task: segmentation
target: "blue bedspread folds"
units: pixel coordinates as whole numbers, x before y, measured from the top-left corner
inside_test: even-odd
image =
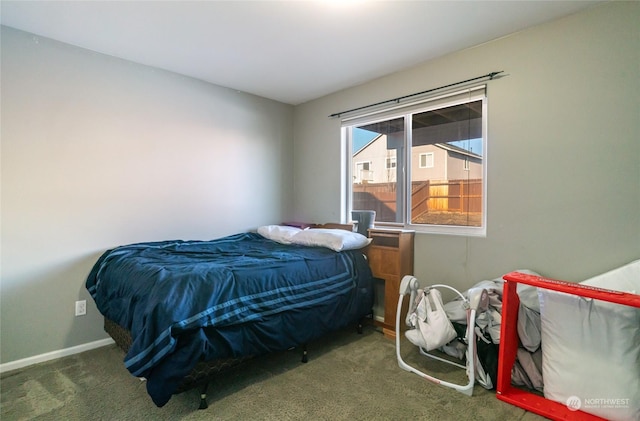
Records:
[[[147,390],[158,407],[166,404],[181,381],[199,361],[261,354],[290,348],[313,340],[329,332],[346,326],[371,312],[373,301],[372,275],[361,251],[335,252],[325,248],[284,245],[266,239],[255,233],[244,233],[209,241],[169,241],[133,244],[107,251],[97,260],[88,277],[86,286],[102,314],[131,332],[133,342],[125,358],[125,366],[133,375],[147,378]]]

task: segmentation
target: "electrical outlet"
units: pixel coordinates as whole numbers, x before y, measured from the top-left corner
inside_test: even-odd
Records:
[[[75,301],[75,316],[79,316],[86,315],[86,300]]]

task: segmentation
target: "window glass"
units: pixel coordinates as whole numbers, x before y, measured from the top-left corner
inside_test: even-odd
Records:
[[[447,225],[480,227],[482,223],[482,176],[483,172],[482,147],[482,100],[473,102],[412,114],[411,155],[416,157],[416,164],[420,158],[420,163],[411,168],[411,224]],[[424,155],[425,165],[421,162]],[[425,157],[430,156],[430,163]]]
[[[420,153],[419,158],[420,156],[420,168],[432,168],[433,166],[434,158],[434,154],[431,152],[427,153]]]
[[[398,195],[398,175],[397,171],[399,159],[403,157],[405,137],[405,130],[404,117],[352,127],[352,145],[353,153],[352,160],[355,164],[352,188],[352,210],[376,210],[376,221],[385,222],[402,222],[402,214],[403,206],[401,202],[403,195]],[[366,179],[359,175],[359,169],[356,162],[371,161],[371,169]]]
[[[391,157],[388,157],[386,161],[386,168],[389,169],[396,168],[397,163],[395,155]]]
[[[358,124],[346,125],[351,147],[350,162],[352,181],[349,186],[350,203],[348,204],[347,215],[353,210],[376,210],[376,222],[394,224],[421,231],[461,234],[482,235],[486,233],[484,208],[486,192],[485,176],[486,144],[486,97],[482,94],[459,96],[449,101],[423,105],[389,117],[375,120],[357,119]]]

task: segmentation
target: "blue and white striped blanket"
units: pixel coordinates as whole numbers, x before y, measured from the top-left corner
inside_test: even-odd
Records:
[[[300,345],[331,331],[348,325],[371,311],[373,299],[371,272],[361,251],[335,252],[325,248],[284,245],[266,239],[255,233],[244,233],[209,241],[168,241],[127,245],[105,252],[94,266],[86,282],[86,286],[102,314],[131,332],[133,343],[125,358],[125,366],[133,375],[147,378],[147,388],[156,405],[161,406],[168,401],[182,379],[199,360],[256,355]]]

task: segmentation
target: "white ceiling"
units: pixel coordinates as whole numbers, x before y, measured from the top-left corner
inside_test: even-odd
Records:
[[[483,43],[532,26],[572,14],[602,1],[356,1],[352,0],[298,1],[2,1],[0,5],[1,24],[95,51],[179,73],[216,84],[295,105],[407,68],[445,54]]]

